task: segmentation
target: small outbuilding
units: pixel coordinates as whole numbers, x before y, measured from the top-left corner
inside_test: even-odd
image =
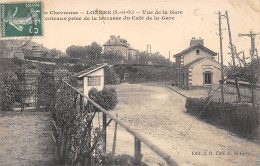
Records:
[[[105,63],[101,64],[97,64],[80,72],[75,75],[81,83],[82,81],[83,83],[83,91],[84,95],[88,96],[88,93],[91,88],[96,88],[98,90],[103,90],[104,86],[104,67],[108,65]]]

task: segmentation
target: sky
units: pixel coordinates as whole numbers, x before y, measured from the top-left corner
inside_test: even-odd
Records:
[[[125,39],[130,43],[132,47],[142,51],[146,50],[148,44],[152,45],[152,53],[159,52],[167,58],[171,55],[171,60],[174,61],[173,55],[176,54],[189,47],[189,43],[192,37],[204,39],[204,45],[215,52],[219,52],[218,21],[217,11],[221,11],[224,16],[226,10],[228,11],[232,36],[233,44],[237,47],[238,51],[245,51],[247,57],[249,56],[250,42],[250,37],[238,37],[238,33],[249,33],[250,29],[259,34],[260,30],[260,0],[141,0],[87,0],[46,0],[41,2],[43,2],[44,6],[44,12],[57,11],[61,12],[72,11],[85,12],[89,10],[130,10],[136,11],[149,10],[169,10],[174,10],[183,11],[182,15],[171,15],[176,18],[172,20],[147,21],[143,20],[113,21],[62,21],[44,20],[43,24],[44,30],[44,36],[33,40],[49,48],[56,48],[65,52],[67,47],[74,45],[84,46],[90,44],[94,41],[102,45],[109,39],[110,35],[114,35],[119,36]],[[223,17],[222,22],[223,32],[224,65],[231,61],[228,45],[229,41],[227,27],[227,21]],[[260,33],[256,38],[256,46],[260,51]],[[56,17],[60,15],[51,15],[48,13],[43,17]]]

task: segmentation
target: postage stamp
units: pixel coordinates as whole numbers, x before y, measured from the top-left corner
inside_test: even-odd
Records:
[[[6,38],[25,37],[36,37],[43,36],[42,15],[42,3],[40,2],[22,2],[24,3],[18,2],[20,3],[8,3],[0,4],[1,5],[0,12],[1,30],[1,34],[0,38]]]

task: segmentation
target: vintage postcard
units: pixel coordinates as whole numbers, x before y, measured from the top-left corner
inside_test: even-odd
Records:
[[[108,0],[0,0],[0,166],[19,165],[138,165],[220,166],[253,166],[260,165],[260,61],[259,57],[260,43],[260,0]]]

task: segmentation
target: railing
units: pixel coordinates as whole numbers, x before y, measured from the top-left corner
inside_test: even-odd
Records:
[[[103,130],[102,128],[103,138],[104,144],[103,151],[106,152],[106,128],[108,125],[112,120],[116,122],[116,127],[117,125],[117,124],[124,128],[124,129],[134,136],[134,161],[136,165],[140,165],[142,157],[141,150],[141,142],[143,143],[150,149],[163,159],[167,164],[171,166],[175,166],[178,165],[171,157],[171,156],[159,147],[158,146],[154,144],[139,133],[135,131],[129,126],[121,121],[103,108],[88,97],[65,81],[62,82],[66,84],[66,85],[80,95],[80,108],[84,108],[84,99],[85,99],[98,109],[100,111],[103,113]],[[115,149],[114,144],[113,147],[112,154],[114,153]],[[107,123],[107,115],[110,119],[109,123],[108,121]],[[116,132],[115,130],[115,134],[116,136]]]

